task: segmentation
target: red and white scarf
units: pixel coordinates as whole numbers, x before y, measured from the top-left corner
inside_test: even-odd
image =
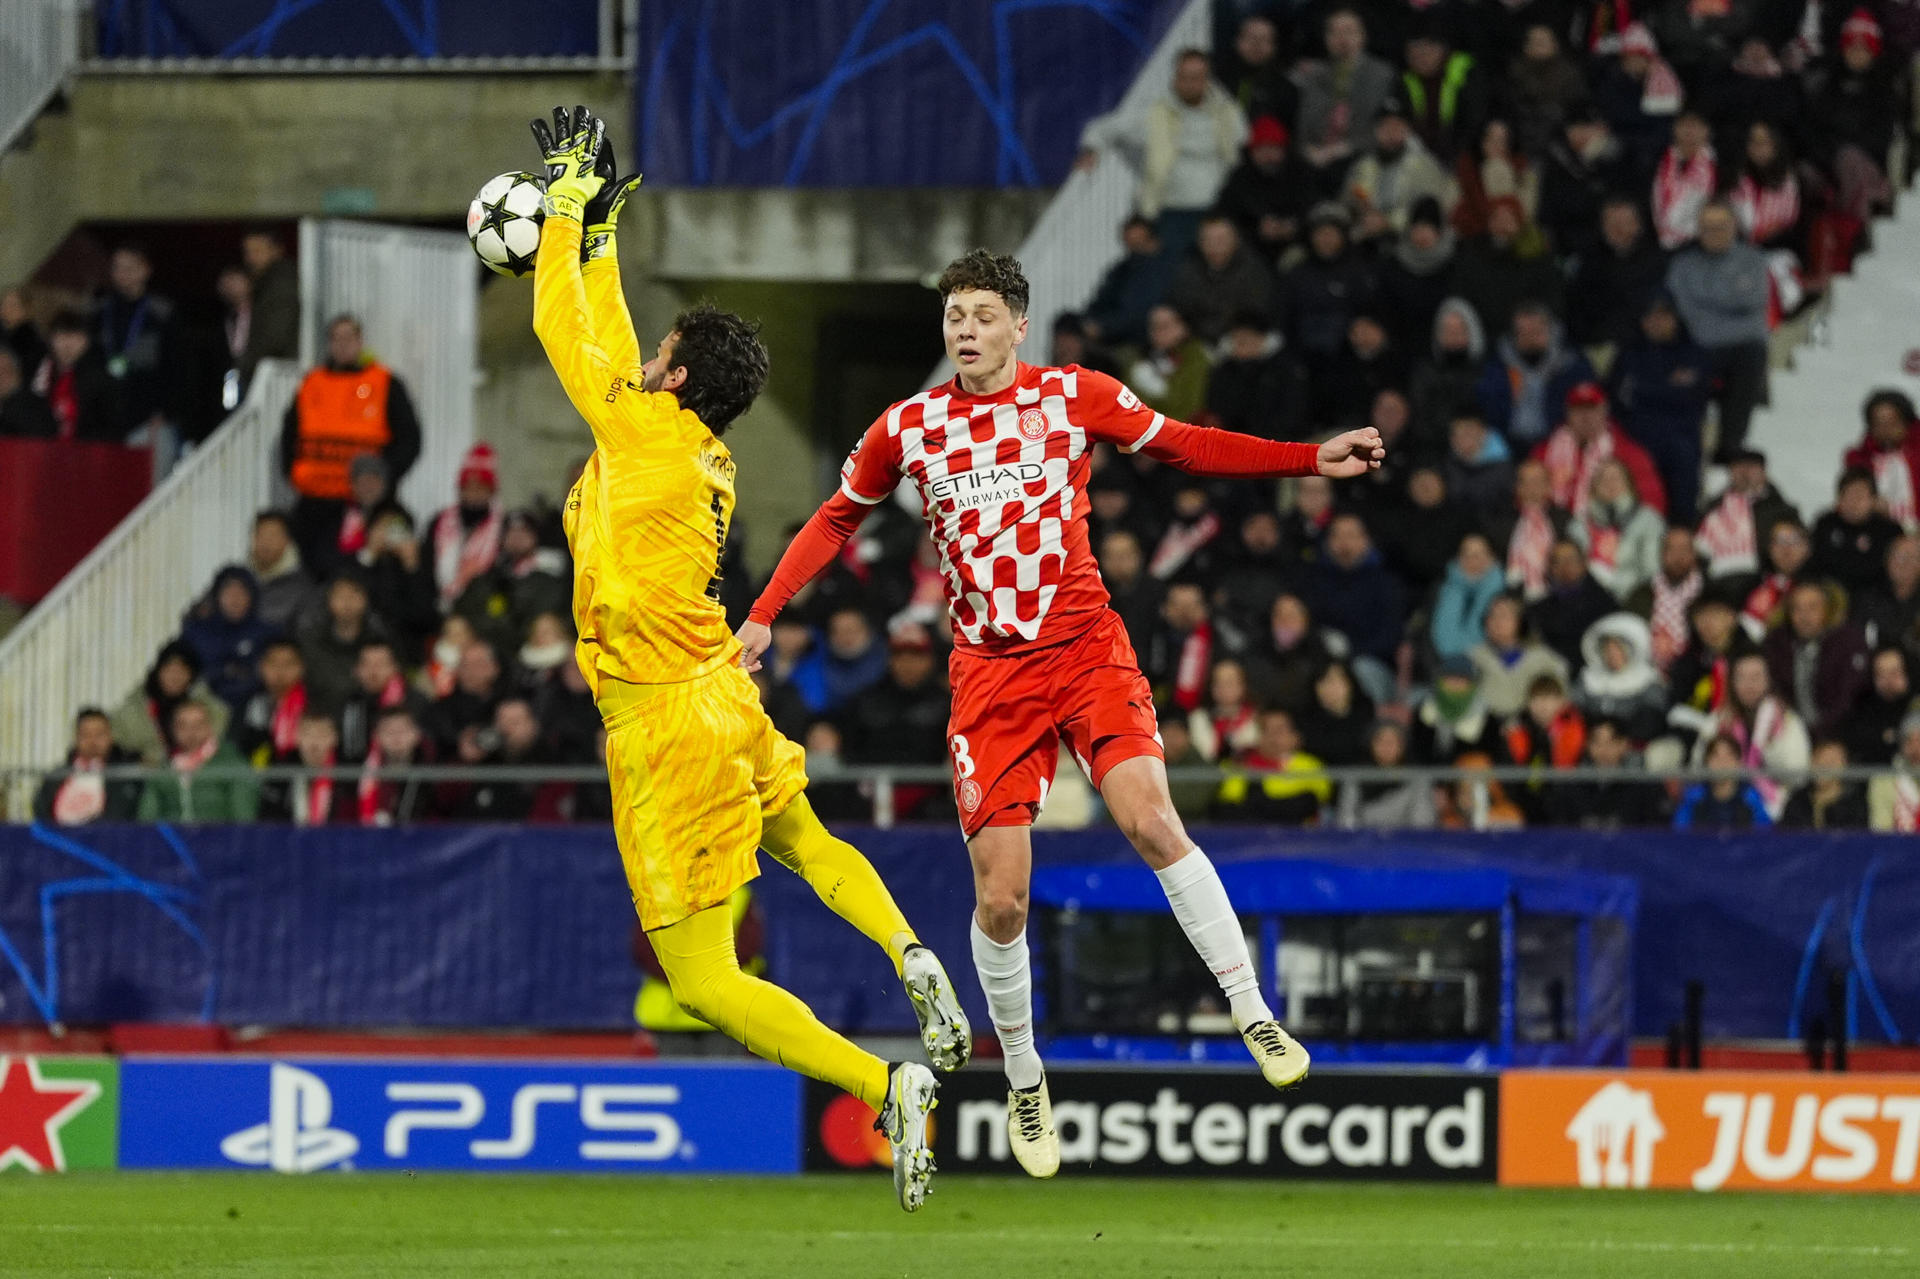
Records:
[[[273,753],[277,755],[293,751],[297,748],[297,727],[307,707],[307,693],[303,682],[292,687],[280,700],[273,712],[268,729]]]
[[[490,505],[487,516],[469,532],[462,522],[458,506],[449,507],[436,518],[432,532],[432,540],[437,580],[441,583],[441,606],[448,608],[475,578],[491,568],[498,556],[503,520],[500,505],[496,502]]]
[[[1904,449],[1873,452],[1871,459],[1878,494],[1885,504],[1888,514],[1911,533],[1920,522],[1920,495],[1916,494],[1912,461]]]
[[[1664,673],[1678,655],[1684,651],[1689,639],[1689,612],[1691,605],[1704,587],[1704,580],[1700,570],[1696,569],[1678,584],[1670,583],[1664,573],[1657,573],[1652,582],[1652,604],[1650,620],[1652,639],[1652,658],[1656,668]]]
[[[1522,509],[1513,532],[1508,550],[1506,575],[1509,585],[1520,587],[1529,602],[1543,597],[1547,589],[1547,564],[1555,538],[1553,523],[1544,508]]]
[[[1891,778],[1893,803],[1893,831],[1900,833],[1913,833],[1920,830],[1920,779],[1909,773],[1901,772]]]
[[[1697,543],[1708,558],[1715,578],[1753,572],[1758,567],[1758,549],[1751,502],[1744,494],[1729,489],[1701,523],[1697,536]]]
[[[1783,791],[1779,782],[1758,772],[1768,767],[1765,752],[1784,731],[1787,721],[1787,710],[1779,698],[1769,695],[1756,708],[1751,730],[1733,705],[1727,705],[1721,709],[1720,732],[1741,745],[1741,767],[1757,772],[1750,780],[1768,807],[1769,812],[1777,815]]]
[[[368,532],[368,522],[357,505],[349,504],[343,516],[337,542],[338,550],[345,556],[357,556],[366,545]]]
[[[313,826],[326,824],[331,814],[334,784],[331,772],[320,772],[308,779],[303,786],[297,784],[293,790],[293,820],[299,826]],[[334,753],[329,750],[322,767],[330,770],[336,763]]]
[[[1221,522],[1216,514],[1208,510],[1198,520],[1176,523],[1166,531],[1149,562],[1148,573],[1156,579],[1164,581],[1172,577],[1201,549],[1217,536],[1221,528]]]
[[[1669,251],[1679,248],[1696,236],[1700,213],[1714,193],[1717,183],[1717,165],[1713,147],[1704,145],[1690,160],[1682,160],[1672,146],[1663,155],[1655,178],[1653,208],[1656,231],[1660,245]]]
[[[70,761],[68,776],[62,781],[55,794],[51,806],[51,815],[56,825],[67,826],[82,825],[96,820],[105,812],[106,792],[103,774],[104,761],[78,759]]]
[[[378,743],[370,745],[357,785],[357,800],[359,824],[363,826],[387,826],[392,824],[392,816],[383,810],[382,801],[383,787],[378,774],[383,760]]]
[[[1783,573],[1774,573],[1765,577],[1749,594],[1742,612],[1741,623],[1756,640],[1764,636],[1776,620],[1775,615],[1794,583],[1794,579]]]
[[[1790,174],[1776,186],[1763,186],[1750,174],[1744,174],[1729,195],[1729,200],[1742,229],[1752,243],[1763,243],[1794,227],[1799,220],[1800,204],[1797,180]]]
[[[1176,668],[1174,702],[1183,711],[1191,711],[1202,703],[1207,688],[1213,645],[1213,635],[1210,623],[1202,622],[1184,641]]]
[[[1599,466],[1614,454],[1615,446],[1611,427],[1583,448],[1570,427],[1563,426],[1552,432],[1544,446],[1542,460],[1549,474],[1553,502],[1578,518],[1586,514],[1592,478]]]

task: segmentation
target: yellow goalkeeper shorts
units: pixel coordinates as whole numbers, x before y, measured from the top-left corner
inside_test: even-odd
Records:
[[[730,663],[692,681],[652,685],[629,684],[602,676],[597,702],[608,733],[607,755],[616,837],[642,927],[651,931],[723,902],[758,874],[757,854],[764,820],[783,811],[806,786],[803,749],[775,730],[748,675]]]

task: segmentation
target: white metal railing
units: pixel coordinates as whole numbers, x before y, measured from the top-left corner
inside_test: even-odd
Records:
[[[321,359],[327,320],[346,312],[361,318],[368,348],[405,383],[421,423],[421,457],[401,486],[399,497],[422,522],[451,502],[459,463],[475,436],[475,387],[478,320],[478,267],[463,233],[334,220],[304,220],[300,229],[303,300],[301,351],[309,367]]]
[[[79,22],[79,0],[3,0],[0,4],[0,151],[4,150],[38,114],[78,64],[80,57]]]
[[[1119,155],[1108,153],[1091,172],[1073,169],[1017,252],[1030,285],[1029,334],[1023,355],[1030,361],[1044,361],[1055,316],[1079,308],[1088,301],[1108,267],[1120,256],[1120,225],[1134,209],[1138,175]],[[1210,48],[1212,0],[1190,0],[1141,68],[1116,109],[1122,115],[1140,114],[1155,99],[1168,92],[1176,57],[1184,47]],[[929,377],[929,387],[952,375],[944,363]]]
[[[189,456],[0,643],[0,761],[26,761],[63,759],[69,743],[72,713],[83,704],[112,705],[140,682],[158,647],[178,631],[182,613],[219,568],[246,555],[252,514],[270,503],[280,422],[299,382],[299,369],[286,361],[262,363],[242,404],[206,442]],[[25,796],[11,795],[14,812]]]

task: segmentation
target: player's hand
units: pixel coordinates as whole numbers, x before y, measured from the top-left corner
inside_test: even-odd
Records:
[[[1316,460],[1317,471],[1320,475],[1331,478],[1355,478],[1379,467],[1387,454],[1378,429],[1367,427],[1336,436],[1321,445]]]
[[[606,125],[581,104],[570,115],[564,107],[555,107],[551,131],[543,120],[535,120],[530,124],[547,173],[546,194],[542,204],[548,214],[583,220],[586,205],[600,190],[606,181],[597,170]]]
[[[626,199],[641,185],[642,177],[637,173],[618,178],[614,147],[611,137],[603,137],[596,160],[595,173],[604,181],[599,192],[586,202],[583,221],[586,229],[582,245],[582,262],[595,260],[612,254],[619,218]]]
[[[736,633],[736,637],[742,645],[740,664],[749,674],[761,670],[762,663],[760,659],[771,643],[771,631],[767,625],[749,620],[742,625]]]

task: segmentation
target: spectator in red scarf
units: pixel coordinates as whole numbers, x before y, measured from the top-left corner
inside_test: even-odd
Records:
[[[447,611],[475,579],[491,569],[499,555],[504,516],[497,498],[498,470],[493,448],[483,441],[473,444],[462,463],[457,478],[458,502],[436,514],[429,535],[434,578],[441,608]]]
[[[138,820],[193,823],[241,823],[254,821],[259,805],[259,786],[248,767],[231,744],[222,742],[206,703],[188,699],[174,706],[170,722],[172,746],[167,772],[144,785],[138,812]]]
[[[1793,159],[1780,128],[1766,121],[1756,121],[1748,128],[1739,176],[1728,197],[1742,231],[1751,243],[1764,250],[1785,249],[1797,253],[1801,243],[1801,197]]]
[[[1874,391],[1863,404],[1864,436],[1844,455],[1844,466],[1866,470],[1873,475],[1877,494],[1887,515],[1911,533],[1920,525],[1920,418],[1911,399],[1902,392],[1885,388]]]
[[[1257,707],[1251,699],[1246,669],[1239,661],[1229,658],[1215,662],[1209,675],[1207,701],[1188,714],[1187,722],[1194,749],[1201,759],[1211,762],[1234,757],[1252,748],[1258,741]]]
[[[229,730],[230,741],[256,767],[265,767],[277,756],[295,750],[297,726],[308,705],[304,661],[297,645],[287,637],[269,640],[259,655],[257,669],[259,688],[240,709]]]
[[[1667,528],[1660,543],[1659,568],[1655,575],[1626,598],[1625,609],[1648,622],[1651,634],[1651,661],[1664,674],[1690,641],[1689,610],[1706,585],[1692,532],[1683,526]]]
[[[79,312],[65,311],[56,316],[49,330],[48,353],[32,380],[32,390],[49,404],[55,424],[54,438],[117,441],[126,438],[117,417],[115,384],[100,353],[94,348],[86,319]]]
[[[1765,453],[1742,447],[1728,459],[1728,487],[1706,509],[1698,531],[1700,549],[1709,562],[1708,574],[1715,580],[1749,581],[1761,570],[1760,559],[1775,525],[1783,521],[1799,522],[1798,510],[1781,495],[1768,478]]]
[[[375,728],[374,747],[366,759],[356,789],[357,810],[361,824],[368,826],[401,826],[441,820],[445,813],[442,787],[415,777],[395,777],[394,773],[435,763],[433,741],[423,733],[419,719],[405,705],[398,705],[381,711]]]
[[[371,749],[375,722],[382,711],[401,706],[420,719],[427,713],[427,700],[405,683],[399,654],[393,641],[371,637],[360,645],[355,659],[352,688],[339,708],[339,756],[342,762],[357,763],[365,759]]]
[[[1568,527],[1569,515],[1552,501],[1552,485],[1545,464],[1529,459],[1516,469],[1512,513],[1489,527],[1496,547],[1503,548],[1507,583],[1529,602],[1541,598],[1548,589],[1547,572],[1551,549]]]
[[[136,817],[142,785],[138,780],[106,780],[102,771],[107,767],[139,764],[138,757],[118,746],[113,739],[111,723],[104,711],[88,706],[76,714],[73,743],[64,767],[46,774],[34,798],[33,813],[35,821],[62,826],[77,826],[100,822],[126,822]]]
[[[184,702],[192,701],[207,708],[216,737],[225,731],[230,710],[200,679],[201,663],[192,649],[176,639],[162,647],[141,686],[130,693],[111,715],[114,740],[152,766],[164,762],[177,748],[172,729],[175,710]]]
[[[1158,701],[1169,701],[1183,713],[1198,709],[1204,700],[1215,639],[1209,604],[1202,584],[1189,578],[1169,582],[1162,604],[1161,613],[1142,658],[1142,670],[1153,687]]]
[[[1746,594],[1741,614],[1741,625],[1757,642],[1783,618],[1787,594],[1809,569],[1813,546],[1806,529],[1796,518],[1776,523],[1769,533],[1762,575]]]
[[[1696,237],[1701,213],[1718,188],[1718,167],[1709,123],[1699,111],[1690,109],[1682,111],[1673,125],[1673,139],[1660,160],[1653,191],[1653,220],[1660,247],[1672,251]]]
[[[344,778],[336,777],[332,771],[344,762],[339,757],[339,730],[334,720],[322,713],[310,711],[301,717],[297,730],[295,751],[275,756],[276,765],[304,770],[295,776],[271,781],[262,786],[259,819],[264,822],[287,823],[303,827],[359,824],[359,815],[352,788]]]
[[[1598,384],[1589,380],[1574,387],[1566,396],[1564,423],[1534,449],[1532,456],[1546,466],[1554,503],[1579,517],[1585,514],[1596,472],[1609,458],[1617,458],[1627,469],[1640,503],[1664,516],[1666,506],[1665,493],[1658,471],[1647,452],[1611,420],[1606,394]]]

